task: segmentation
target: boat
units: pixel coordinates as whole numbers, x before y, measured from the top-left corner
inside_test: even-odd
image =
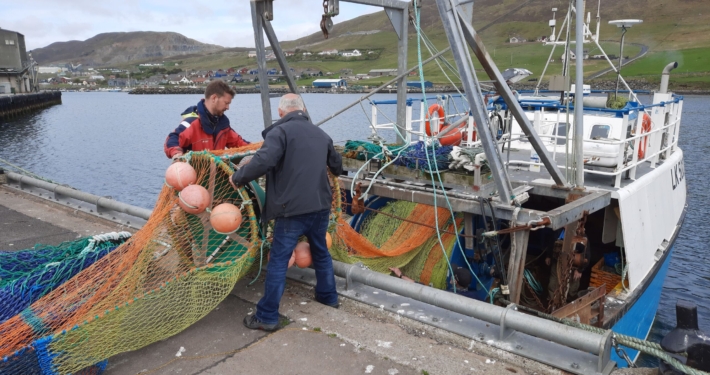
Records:
[[[576,64],[576,82],[569,86],[570,64],[566,65],[564,75],[552,78],[549,92],[515,92],[507,85],[532,73],[524,69],[501,74],[469,20],[474,10],[472,2],[437,0],[437,6],[450,46],[440,51],[428,44],[431,56],[407,71],[407,43],[400,37],[398,76],[319,122],[319,126],[382,89],[397,86],[397,100],[371,101],[370,127],[373,133],[369,140],[350,140],[342,150],[347,175],[337,177],[346,199],[349,229],[363,234],[379,214],[414,223],[417,217],[392,214],[399,202],[428,205],[447,214],[445,227],[437,221],[436,234],[447,258],[444,264],[447,282],[437,285],[452,292],[453,265],[468,268],[475,278],[465,286],[474,309],[487,309],[482,303],[519,308],[536,317],[601,329],[609,335],[614,350],[601,357],[596,373],[607,373],[608,358],[620,367],[633,366],[640,350],[617,342],[622,337],[646,340],[654,320],[662,287],[687,208],[687,193],[682,150],[678,145],[684,98],[667,91],[669,74],[678,64],[671,61],[662,73],[662,84],[649,103],[643,103],[627,85],[628,95],[616,91],[596,96],[583,80],[583,63]],[[408,73],[417,70],[423,83],[423,65],[440,57],[451,48],[463,91],[456,95],[407,97],[406,84]],[[589,16],[585,22],[583,1],[571,1],[565,23],[574,25],[584,42],[598,44],[599,15],[596,36],[591,32]],[[282,71],[289,68],[274,35],[269,34],[270,8],[252,1],[254,28],[264,27]],[[385,7],[398,35],[407,35],[408,2],[355,1]],[[593,370],[561,364],[544,356],[517,348],[506,340],[502,321],[499,347],[580,374]],[[382,259],[371,260],[354,246],[333,259],[347,263],[362,263],[371,270],[381,270]],[[575,49],[581,60],[583,43],[563,40],[553,32],[551,45],[564,45],[566,57]],[[474,56],[495,87],[485,91],[473,71]],[[265,128],[272,124],[267,86],[261,88]],[[330,19],[338,14],[336,2],[330,1],[321,26],[326,36]],[[264,40],[255,38],[260,73],[265,70]],[[413,6],[414,26],[424,45],[428,41],[417,25],[418,11],[437,9]],[[396,105],[397,118],[381,122],[385,105]],[[446,247],[440,236],[453,230],[459,236]],[[396,143],[386,142],[385,132],[395,133]],[[298,87],[287,78],[292,92],[298,93]],[[609,107],[621,98],[622,106]],[[398,286],[388,292],[403,291]],[[619,72],[618,81],[626,84]],[[406,275],[417,280],[421,275]],[[406,297],[422,298],[415,293]]]

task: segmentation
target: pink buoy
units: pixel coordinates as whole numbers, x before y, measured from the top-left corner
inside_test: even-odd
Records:
[[[179,201],[179,205],[184,211],[195,215],[204,212],[207,207],[211,202],[211,198],[207,189],[199,185],[189,185],[182,190],[178,195]]]
[[[242,222],[242,215],[238,207],[229,203],[222,203],[212,209],[210,216],[210,222],[214,230],[220,233],[226,234],[227,233],[232,233],[238,229]]]
[[[312,258],[310,250],[310,246],[308,242],[299,242],[296,246],[294,250],[295,257],[295,261],[296,265],[300,268],[304,268],[309,267],[312,263]]]
[[[197,179],[197,175],[195,169],[190,164],[183,162],[175,162],[167,168],[165,176],[165,183],[167,186],[179,191],[190,185],[195,184]]]

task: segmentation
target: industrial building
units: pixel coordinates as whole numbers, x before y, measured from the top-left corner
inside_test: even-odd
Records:
[[[27,56],[25,44],[24,35],[14,31],[0,29],[0,94],[21,93],[31,92],[32,86],[28,72],[31,66]]]
[[[318,88],[345,87],[343,88],[347,87],[346,79],[317,79],[313,81],[313,87]]]

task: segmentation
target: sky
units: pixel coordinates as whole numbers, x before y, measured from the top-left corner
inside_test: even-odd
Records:
[[[24,33],[27,50],[43,47],[55,42],[87,39],[104,32],[152,31],[173,31],[198,41],[228,47],[254,47],[254,42],[249,0],[193,0],[189,1],[175,0],[130,0],[108,1],[86,0],[27,0],[3,2],[0,18],[0,28]],[[321,0],[275,0],[273,26],[280,41],[291,40],[319,31],[323,9]],[[365,14],[377,11],[375,7],[340,2],[340,15],[334,18],[334,22],[341,22]]]

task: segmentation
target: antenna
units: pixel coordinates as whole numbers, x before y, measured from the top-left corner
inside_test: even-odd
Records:
[[[598,5],[598,9],[596,19],[597,23],[596,28],[596,33],[595,40],[598,44],[599,40],[600,24],[600,10],[601,0],[599,0]]]
[[[623,51],[625,35],[628,28],[630,28],[634,25],[642,23],[643,21],[639,19],[624,19],[620,20],[615,20],[609,21],[609,24],[616,25],[617,27],[622,29],[622,33],[620,47],[619,65],[617,73],[617,77],[615,93],[615,100],[618,94],[618,90],[619,82],[621,74],[621,69],[623,65]]]
[[[551,28],[551,32],[550,41],[555,42],[556,19],[556,14],[557,8],[552,8],[553,16],[551,20],[549,22],[549,27]]]

